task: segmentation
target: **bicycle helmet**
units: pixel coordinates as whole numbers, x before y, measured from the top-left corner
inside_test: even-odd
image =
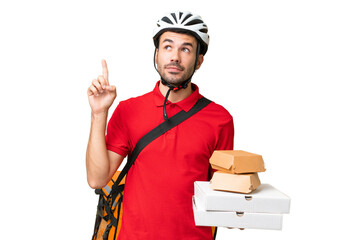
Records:
[[[207,25],[203,21],[199,15],[192,14],[191,12],[185,11],[182,12],[180,11],[170,13],[166,13],[161,19],[157,21],[156,27],[153,32],[153,38],[155,47],[158,47],[158,39],[160,35],[166,31],[172,31],[181,30],[186,32],[194,36],[199,42],[201,46],[200,54],[205,55],[207,51],[209,43],[209,38]]]

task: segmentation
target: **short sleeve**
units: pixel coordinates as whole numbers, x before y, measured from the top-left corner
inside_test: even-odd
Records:
[[[105,138],[106,142],[107,149],[114,152],[119,154],[124,157],[128,155],[130,146],[129,148],[130,143],[128,135],[127,127],[127,123],[123,117],[126,114],[125,111],[123,102],[120,102],[109,121],[107,128],[107,133]]]
[[[233,119],[231,115],[229,113],[229,116],[227,120],[224,124],[220,130],[217,144],[215,150],[233,150],[234,142],[234,128]]]

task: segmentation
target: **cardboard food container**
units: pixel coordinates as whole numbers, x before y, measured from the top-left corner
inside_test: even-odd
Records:
[[[209,181],[196,181],[194,184],[194,194],[200,204],[208,211],[228,211],[267,213],[278,213],[280,214],[289,213],[291,199],[286,195],[269,184],[262,184],[253,192],[249,194],[234,193],[230,192],[216,191],[211,189]]]
[[[249,193],[255,190],[261,183],[257,173],[235,174],[231,174],[218,171],[214,173],[210,183],[211,188],[215,190],[227,191],[241,193]]]
[[[266,171],[263,159],[261,155],[251,153],[240,150],[223,150],[219,151],[214,151],[210,159],[210,161],[212,168],[225,172],[236,174],[243,173],[262,172]]]
[[[198,226],[209,226],[228,227],[235,228],[256,229],[282,230],[282,220],[283,219],[281,214],[258,213],[236,212],[206,211],[194,195],[193,200],[193,208],[195,224]]]

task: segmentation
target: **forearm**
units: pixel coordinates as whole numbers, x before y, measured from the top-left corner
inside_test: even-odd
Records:
[[[93,188],[101,188],[107,183],[109,175],[110,169],[110,160],[109,158],[105,140],[105,134],[107,123],[107,112],[100,114],[91,114],[91,126],[90,133],[86,155],[87,178],[89,185]]]

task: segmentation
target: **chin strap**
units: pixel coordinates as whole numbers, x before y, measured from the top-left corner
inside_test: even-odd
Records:
[[[169,84],[161,77],[161,82],[169,88],[166,94],[163,107],[163,116],[165,121],[169,120],[168,119],[166,108],[167,101],[171,91],[175,92],[174,93],[181,89],[186,89],[191,80],[191,78],[190,78],[182,84],[177,87],[175,87]]]
[[[169,120],[168,119],[166,108],[166,104],[171,90],[173,89],[169,88],[166,94],[164,103],[163,108],[163,116],[165,121]]]

